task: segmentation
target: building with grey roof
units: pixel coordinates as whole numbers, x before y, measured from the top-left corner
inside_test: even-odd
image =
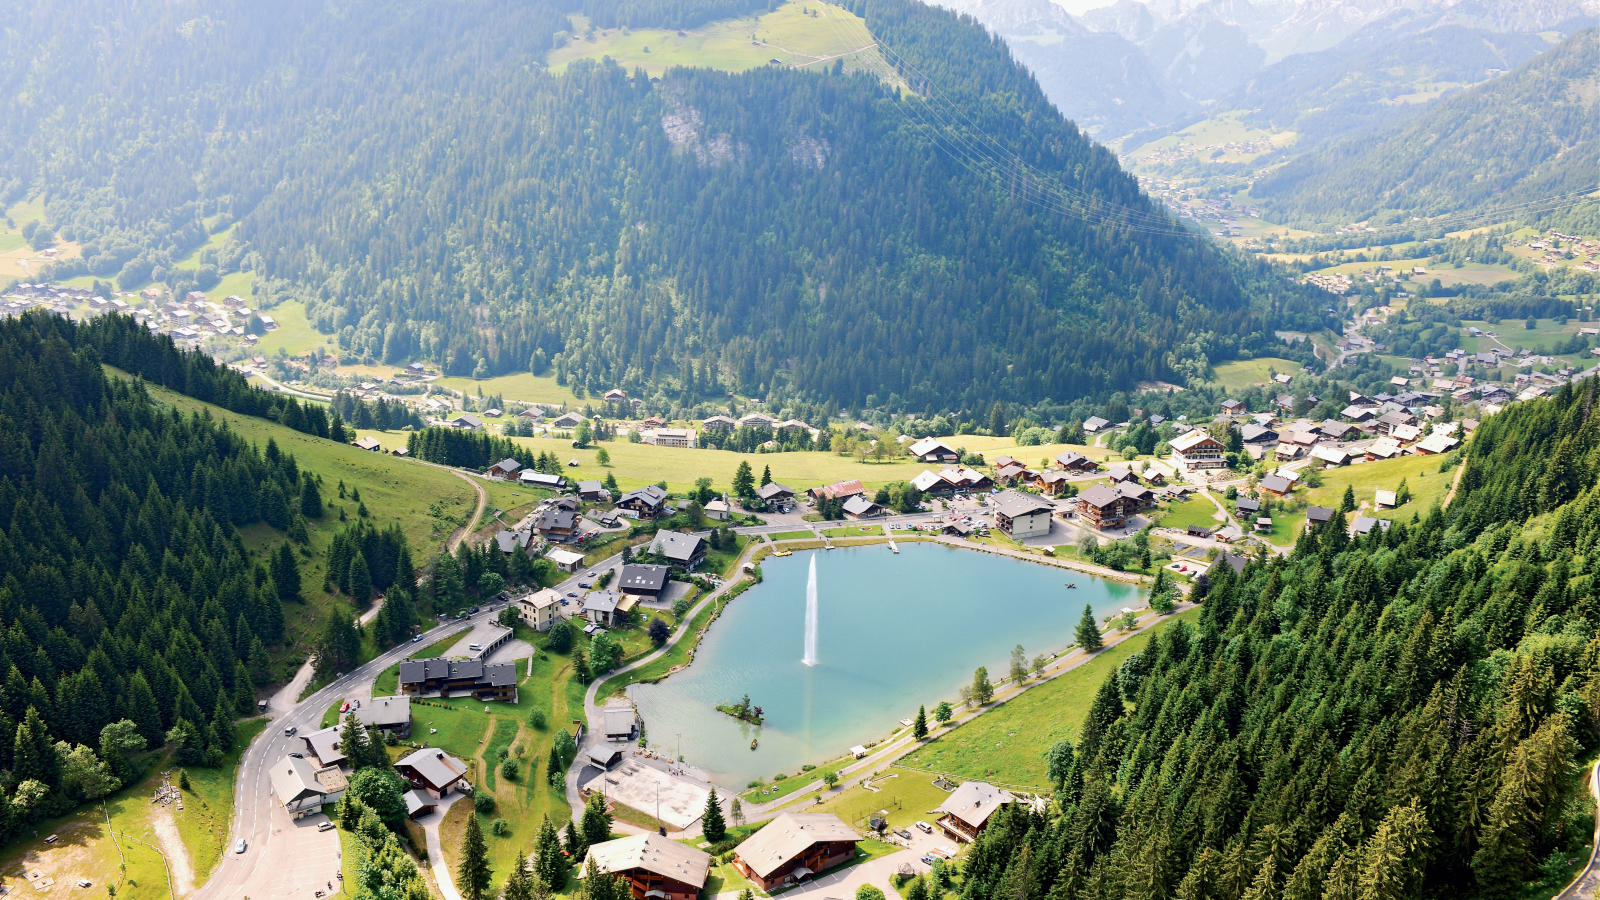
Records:
[[[703,560],[706,550],[706,542],[699,536],[668,531],[660,531],[649,545],[648,553],[665,558],[670,567],[692,570]]]
[[[467,768],[465,763],[437,748],[424,748],[415,751],[395,762],[395,769],[410,782],[412,787],[423,791],[435,798],[441,798],[455,790],[465,791],[469,786],[465,779]]]
[[[479,700],[499,700],[515,703],[517,696],[516,667],[511,663],[486,664],[481,660],[411,659],[400,663],[399,686],[402,695],[432,697],[471,696]]]

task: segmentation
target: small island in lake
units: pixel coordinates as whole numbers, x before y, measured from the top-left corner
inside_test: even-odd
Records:
[[[756,725],[761,725],[763,721],[763,715],[761,706],[753,706],[747,693],[739,703],[717,705],[716,709],[721,712],[740,720]]]

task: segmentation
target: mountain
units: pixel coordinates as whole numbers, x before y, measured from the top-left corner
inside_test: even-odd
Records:
[[[1600,159],[1600,49],[1595,28],[1578,31],[1557,46],[1509,74],[1442,101],[1407,124],[1357,141],[1342,142],[1292,161],[1257,180],[1251,195],[1284,221],[1311,222],[1376,220],[1381,223],[1415,215],[1429,216],[1535,199],[1595,187]]]
[[[1146,55],[1171,84],[1186,97],[1200,104],[1209,104],[1226,94],[1260,68],[1266,53],[1252,42],[1244,28],[1228,19],[1225,8],[1219,8],[1227,0],[1215,0],[1158,29],[1141,43]],[[1250,4],[1240,1],[1229,6],[1248,9]]]
[[[558,9],[507,1],[481,7],[420,0],[373,9],[302,2],[271,8],[239,2],[151,4],[147,16],[71,16],[46,5],[36,59],[6,62],[1,174],[10,198],[42,194],[49,224],[84,247],[85,262],[61,267],[134,284],[156,277],[183,291],[203,275],[175,262],[204,238],[230,227],[204,265],[251,272],[260,306],[302,299],[311,323],[350,354],[388,363],[426,357],[456,376],[546,370],[591,392],[613,386],[686,399],[779,391],[837,403],[971,409],[999,398],[1061,398],[1125,388],[1147,378],[1180,379],[1200,361],[1270,335],[1267,315],[1298,316],[1318,308],[1308,294],[1232,259],[1165,220],[1116,161],[1051,107],[1033,78],[971,20],[904,0],[867,0],[856,9],[899,66],[876,77],[831,69],[732,73],[677,67],[660,80],[585,61],[553,76],[541,64],[557,33],[573,26]],[[1040,172],[1071,195],[1041,196]],[[970,138],[981,134],[989,149],[974,157]],[[885,82],[936,92],[926,100]],[[53,73],[72,71],[69,91]]]

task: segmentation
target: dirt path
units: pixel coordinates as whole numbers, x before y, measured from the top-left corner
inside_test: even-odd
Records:
[[[451,472],[471,485],[477,496],[477,505],[471,518],[468,522],[449,542],[449,551],[454,552],[465,539],[475,531],[485,510],[487,501],[487,492],[477,480],[452,468]]]
[[[176,895],[181,898],[193,892],[196,886],[194,868],[175,821],[173,810],[165,804],[156,804],[151,813],[150,822],[161,851],[165,857]]]

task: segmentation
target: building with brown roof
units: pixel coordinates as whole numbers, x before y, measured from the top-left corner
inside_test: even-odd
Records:
[[[706,884],[710,862],[710,854],[655,834],[640,834],[595,844],[589,847],[585,861],[579,868],[580,877],[587,871],[587,862],[593,859],[598,870],[627,880],[633,900],[695,900]]]
[[[763,891],[769,891],[780,885],[802,881],[849,861],[853,856],[859,835],[838,817],[831,814],[783,813],[737,847],[734,865]]]
[[[1076,498],[1078,515],[1083,523],[1094,529],[1121,528],[1128,517],[1136,511],[1138,501],[1127,497],[1107,486],[1097,484],[1082,491]]]
[[[937,811],[942,813],[936,824],[957,842],[968,843],[974,841],[987,825],[994,813],[1004,806],[1013,802],[1015,798],[1010,792],[983,782],[966,782],[950,795]]]

